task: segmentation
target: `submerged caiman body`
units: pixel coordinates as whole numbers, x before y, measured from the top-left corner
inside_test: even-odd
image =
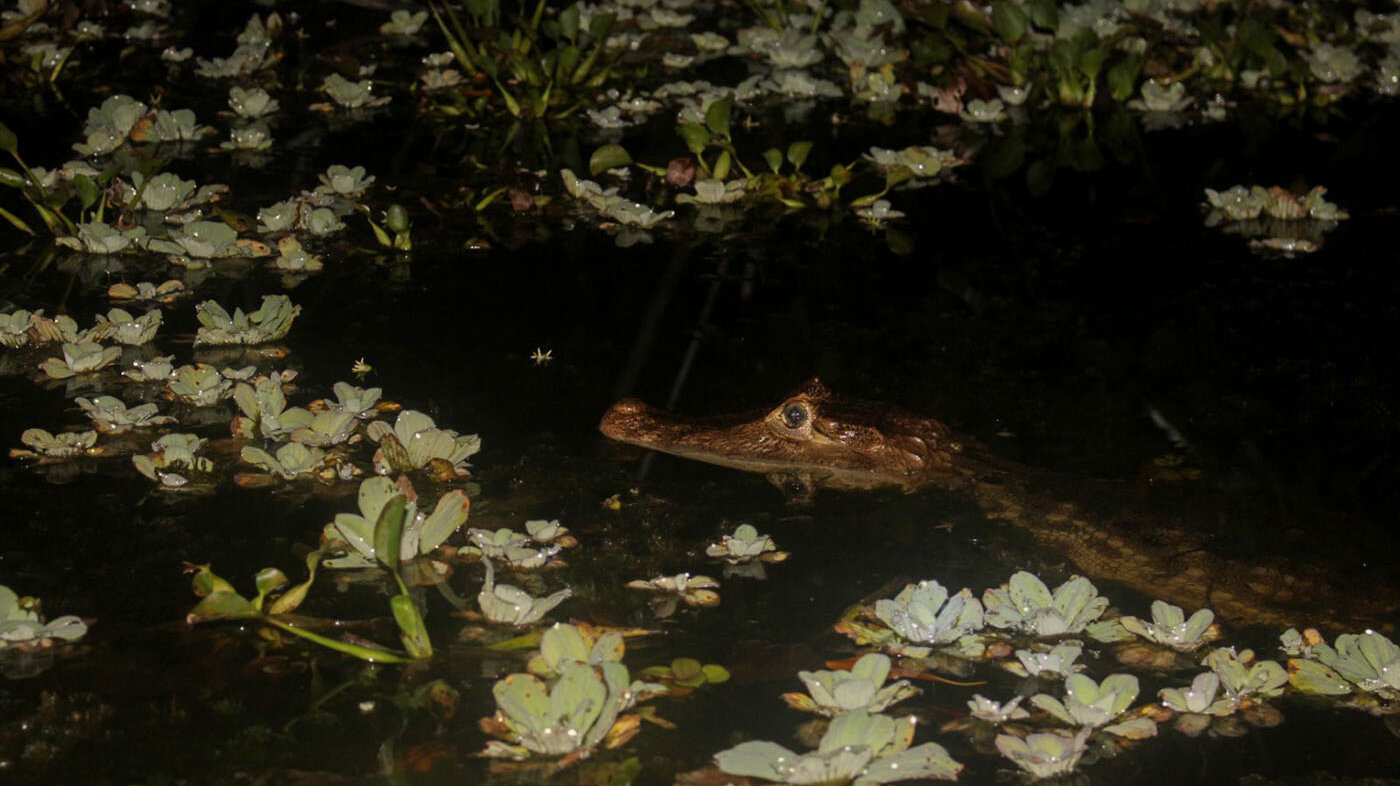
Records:
[[[1104,485],[1070,483],[1057,476],[997,458],[974,439],[954,434],[945,424],[891,406],[836,397],[814,378],[768,412],[690,419],[659,410],[634,399],[621,400],[604,415],[599,428],[610,439],[687,458],[765,474],[781,484],[800,489],[823,488],[853,489],[938,487],[970,493],[987,517],[1022,527],[1038,545],[1065,556],[1088,576],[1122,583],[1152,597],[1193,609],[1207,606],[1223,619],[1238,624],[1342,626],[1355,623],[1386,629],[1397,605],[1393,590],[1339,586],[1336,573],[1317,563],[1302,565],[1267,556],[1230,557],[1209,549],[1214,529],[1183,518],[1180,512],[1127,510]]]

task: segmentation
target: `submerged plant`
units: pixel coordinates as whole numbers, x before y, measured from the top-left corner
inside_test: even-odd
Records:
[[[795,709],[831,717],[858,710],[878,714],[896,703],[919,693],[919,689],[905,679],[885,684],[892,666],[889,657],[881,653],[868,653],[860,657],[848,670],[799,671],[798,676],[807,687],[808,694],[788,693],[783,695],[784,702]]]
[[[910,748],[914,732],[914,717],[898,719],[857,710],[838,716],[832,721],[814,752],[799,754],[773,742],[749,741],[716,754],[714,758],[718,769],[729,774],[788,784],[813,784],[882,783],[914,779],[955,780],[963,765],[953,760],[940,744],[929,742]]]

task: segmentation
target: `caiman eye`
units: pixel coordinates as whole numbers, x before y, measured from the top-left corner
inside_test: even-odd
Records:
[[[782,419],[785,425],[791,429],[799,429],[808,419],[808,414],[805,408],[801,404],[793,403],[786,406],[782,412]]]

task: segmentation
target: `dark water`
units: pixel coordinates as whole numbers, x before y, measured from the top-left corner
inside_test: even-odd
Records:
[[[946,420],[1007,457],[1074,476],[1132,483],[1155,457],[1178,450],[1147,415],[1154,408],[1183,433],[1208,485],[1255,511],[1278,541],[1259,545],[1260,530],[1220,534],[1220,550],[1306,558],[1316,543],[1375,586],[1396,589],[1397,368],[1393,338],[1400,326],[1392,185],[1400,171],[1392,143],[1400,119],[1393,107],[1353,104],[1324,124],[1245,108],[1232,123],[1114,139],[1108,128],[1065,123],[1066,144],[1102,137],[1105,165],[1092,171],[1027,130],[985,140],[979,165],[898,205],[912,216],[890,235],[810,216],[751,216],[734,235],[658,234],[653,244],[621,248],[585,221],[497,216],[504,233],[487,252],[461,250],[481,230],[464,211],[418,216],[412,261],[376,261],[341,244],[328,251],[328,269],[289,292],[304,310],[286,342],[305,399],[323,395],[363,356],[388,397],[481,438],[472,526],[519,526],[525,517],[561,518],[583,544],[545,584],[579,591],[555,617],[655,627],[661,634],[628,647],[633,670],[687,654],[731,668],[734,681],[655,706],[677,729],[649,726],[621,753],[599,754],[604,764],[637,755],[643,783],[663,783],[746,737],[790,741],[799,718],[778,697],[799,687],[794,673],[853,651],[828,628],[848,605],[923,577],[980,591],[1027,567],[1054,584],[1074,570],[1061,554],[1039,553],[955,493],[826,493],[795,507],[761,477],[660,456],[640,464],[596,434],[597,418],[617,396],[634,395],[696,414],[766,407],[811,375],[846,395],[887,401]],[[123,456],[90,463],[94,471],[57,486],[20,461],[1,464],[0,580],[58,613],[97,618],[90,635],[33,676],[0,682],[0,761],[20,783],[371,782],[389,765],[402,783],[480,782],[488,778],[476,718],[491,713],[490,684],[520,664],[455,639],[463,625],[432,592],[426,604],[439,655],[425,666],[372,668],[296,645],[278,649],[249,630],[181,623],[194,601],[180,563],[209,562],[241,588],[266,564],[300,577],[298,544],[312,544],[334,513],[353,508],[353,487],[242,490],[225,481],[211,498],[153,494]],[[1174,731],[1086,769],[1091,783],[1227,783],[1247,774],[1400,777],[1400,744],[1379,719],[1295,698],[1278,702],[1288,721],[1239,739],[1188,740]],[[454,173],[432,130],[393,116],[285,154],[271,170],[250,174],[211,160],[181,164],[258,205],[280,198],[332,162],[359,163],[408,194],[439,193]],[[1352,214],[1316,254],[1293,259],[1253,255],[1241,240],[1201,227],[1201,189],[1243,182],[1322,184]],[[763,582],[726,580],[723,606],[656,623],[623,582],[667,572],[716,572],[703,547],[740,522],[752,522],[794,555]],[[149,274],[26,270],[43,249],[7,244],[1,294],[14,305],[91,318],[109,282]],[[0,433],[11,446],[29,425],[54,429],[83,420],[62,388],[12,376],[0,379]],[[933,684],[908,706],[967,769],[964,782],[995,782],[1006,767],[936,726],[960,714],[972,689]],[[366,635],[392,642],[379,587],[361,583],[343,591],[323,574],[307,612],[382,622]],[[913,121],[895,129],[855,125],[830,141],[833,154],[928,140]],[[250,307],[282,284],[259,273],[207,282],[195,297]],[[1047,194],[1027,187],[1024,167],[998,177],[999,155],[1021,135],[1055,178]],[[455,716],[435,719],[404,697],[436,677],[462,691]],[[170,311],[157,345],[186,363],[195,324],[188,300]],[[1276,630],[1244,630],[1228,638],[1271,657]],[[1099,588],[1128,613],[1146,613],[1147,597],[1108,584]],[[983,665],[984,692],[1010,696],[1016,680]],[[452,578],[454,592],[474,595],[481,569],[471,565]],[[1145,676],[1140,702],[1181,679]],[[70,131],[71,121],[50,115],[29,123]],[[534,782],[538,774],[496,772],[497,781]],[[553,353],[547,366],[528,359],[537,346]],[[600,504],[620,492],[627,502],[619,512]]]

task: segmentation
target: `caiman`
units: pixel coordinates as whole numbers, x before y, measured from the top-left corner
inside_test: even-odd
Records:
[[[987,517],[1025,529],[1037,545],[1064,556],[1090,577],[1119,582],[1147,595],[1183,606],[1188,612],[1204,606],[1233,624],[1364,626],[1386,630],[1399,604],[1394,587],[1372,585],[1351,593],[1337,586],[1336,575],[1318,564],[1298,565],[1278,557],[1228,557],[1209,550],[1210,530],[1174,517],[1129,512],[1100,498],[1105,484],[1070,483],[1055,474],[998,458],[972,437],[956,434],[942,422],[887,405],[840,398],[812,378],[771,410],[748,414],[695,418],[678,416],[630,398],[618,402],[603,416],[599,430],[613,440],[699,461],[765,474],[780,484],[802,488],[872,489],[893,486],[908,491],[930,486],[971,494]]]

